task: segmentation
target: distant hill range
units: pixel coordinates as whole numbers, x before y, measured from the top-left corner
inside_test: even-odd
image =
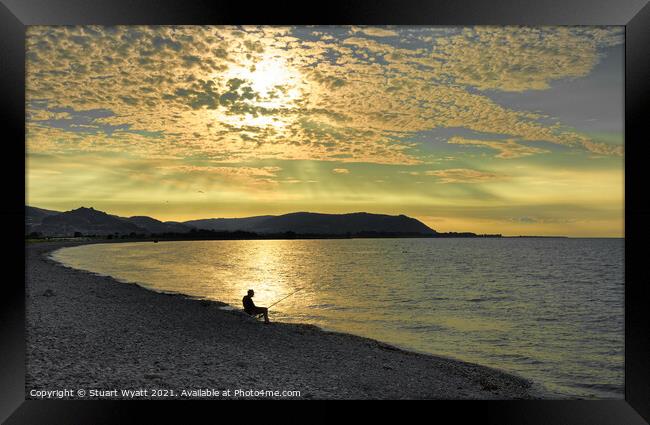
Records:
[[[48,210],[35,207],[31,207],[27,206],[26,209],[26,225],[28,229],[29,229],[40,224],[44,218],[48,216],[60,214],[59,211]]]
[[[397,236],[432,237],[459,236],[471,237],[477,235],[470,233],[438,233],[418,220],[404,215],[395,216],[362,212],[345,214],[327,214],[304,212],[299,212],[275,216],[270,215],[241,218],[217,218],[176,222],[171,221],[165,222],[145,216],[121,217],[90,208],[83,207],[69,211],[61,212],[26,206],[26,229],[28,235],[49,237],[88,236],[183,235],[188,234],[208,237],[226,233],[239,232],[245,235],[256,236],[288,234],[312,236]]]
[[[69,211],[61,212],[26,206],[26,225],[28,234],[37,233],[43,236],[58,236],[91,235],[99,236],[140,234],[189,233],[193,228],[176,222],[164,222],[145,216],[123,217],[108,214],[104,212],[90,208],[83,207]]]
[[[292,232],[299,234],[337,235],[365,233],[394,233],[432,235],[436,232],[418,220],[403,215],[395,216],[365,213],[333,214],[327,214],[303,212],[297,212],[278,216],[263,216],[243,218],[191,220],[183,223],[198,228],[219,231],[230,231],[239,230],[263,234],[270,234]]]

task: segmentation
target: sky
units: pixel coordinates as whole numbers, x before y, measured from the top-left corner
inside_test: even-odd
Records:
[[[512,26],[444,27],[402,26],[378,27],[68,26],[29,26],[26,33],[26,121],[27,205],[63,211],[86,205],[121,216],[145,215],[173,221],[219,217],[238,217],[306,211],[328,213],[365,212],[413,216],[439,232],[458,231],[512,235],[561,235],[581,237],[622,237],[624,233],[624,27],[530,27]]]

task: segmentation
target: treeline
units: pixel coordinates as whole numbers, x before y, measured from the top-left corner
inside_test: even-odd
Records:
[[[113,239],[158,240],[247,240],[270,239],[338,239],[361,238],[452,238],[501,237],[501,234],[489,234],[479,235],[468,232],[454,232],[430,234],[397,232],[380,232],[368,231],[340,234],[302,234],[291,231],[279,233],[260,234],[246,231],[219,231],[203,229],[192,229],[191,231],[183,233],[168,232],[155,234],[139,233],[132,232],[128,234],[121,234],[117,233],[105,235],[87,234],[76,232],[70,236],[61,236],[55,237],[43,235],[37,232],[31,232],[26,238],[31,239],[56,239],[61,237]]]
[[[432,237],[447,238],[501,238],[503,234],[477,234],[469,232],[449,232],[445,233],[439,233]]]

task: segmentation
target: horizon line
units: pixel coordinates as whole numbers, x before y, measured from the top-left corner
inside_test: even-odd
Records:
[[[148,217],[164,223],[168,222],[185,223],[193,221],[220,219],[241,219],[259,217],[276,217],[291,214],[305,213],[310,214],[335,215],[366,214],[379,215],[383,215],[395,217],[400,215],[417,220],[435,232],[440,234],[451,233],[472,233],[478,235],[501,235],[502,238],[518,238],[522,237],[539,238],[559,238],[582,239],[625,239],[625,235],[617,236],[579,236],[557,235],[521,234],[506,234],[497,232],[485,233],[480,233],[469,231],[439,231],[434,229],[418,218],[403,213],[397,214],[376,213],[364,211],[358,211],[343,213],[327,213],[308,211],[296,211],[279,214],[263,214],[246,216],[228,217],[217,217],[199,218],[181,221],[177,220],[167,220],[165,221],[158,219],[151,215],[132,215],[124,217],[91,207],[81,206],[63,211],[39,207],[25,203],[25,207],[36,208],[48,211],[54,211],[59,213],[68,212],[83,208],[97,211],[122,218],[144,217]]]

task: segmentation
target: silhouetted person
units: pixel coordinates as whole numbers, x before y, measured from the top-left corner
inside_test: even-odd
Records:
[[[244,307],[244,311],[250,315],[255,316],[262,314],[264,317],[265,323],[270,323],[268,317],[268,308],[264,307],[256,307],[252,299],[254,295],[254,290],[250,289],[245,297],[244,295],[242,302]]]

